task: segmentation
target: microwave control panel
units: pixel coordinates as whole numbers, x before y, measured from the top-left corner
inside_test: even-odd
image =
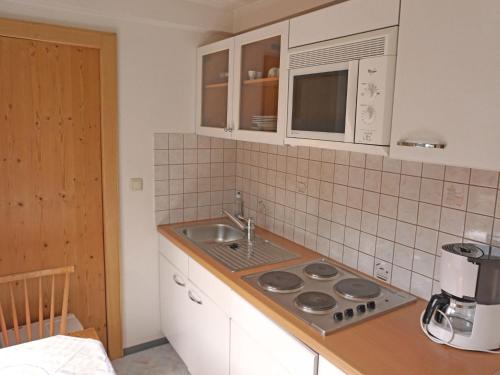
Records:
[[[379,145],[389,145],[392,115],[392,107],[394,90],[395,70],[396,56],[380,56],[360,60],[359,65],[358,90],[357,95],[355,138],[355,143]]]

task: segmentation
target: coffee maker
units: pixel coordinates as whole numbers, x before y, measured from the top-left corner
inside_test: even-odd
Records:
[[[466,350],[487,351],[495,350],[500,348],[500,248],[490,246],[467,243],[446,244],[442,248],[440,281],[441,285],[441,293],[433,295],[422,315],[421,322],[422,328],[429,338],[435,342]]]

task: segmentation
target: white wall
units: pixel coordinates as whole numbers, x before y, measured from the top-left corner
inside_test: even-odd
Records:
[[[240,32],[267,23],[289,17],[292,15],[317,7],[322,6],[328,3],[332,3],[333,0],[259,0],[257,1],[238,8],[233,12],[234,20],[233,18],[234,25],[233,29],[235,33]]]
[[[208,37],[205,30],[212,29],[229,31],[232,26],[231,14],[226,14],[219,10],[177,0],[149,0],[149,2],[132,0],[117,0],[109,1],[87,0],[83,9],[82,1],[72,0],[0,0],[0,16],[48,22],[117,32],[119,56],[119,125],[121,213],[122,308],[123,312],[124,346],[128,347],[161,337],[159,327],[157,238],[155,229],[153,179],[153,133],[169,131],[194,132],[194,100],[196,47]],[[132,193],[127,186],[130,177],[142,177],[144,181],[144,191]]]

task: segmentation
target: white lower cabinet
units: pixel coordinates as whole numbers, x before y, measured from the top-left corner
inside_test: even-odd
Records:
[[[192,284],[187,277],[178,271],[164,256],[160,256],[161,326],[162,331],[187,366],[191,375],[229,375],[229,355],[230,321],[229,317],[199,289]]]
[[[319,355],[318,375],[345,375],[345,373],[339,369],[330,362],[323,357]]]
[[[187,277],[175,268],[162,254],[160,257],[160,302],[161,324],[162,333],[166,336],[181,358],[187,363],[191,348],[191,343],[189,321],[186,313],[191,306],[187,297]]]
[[[192,375],[337,375],[345,374],[293,336],[288,333],[239,295],[231,290],[228,286],[167,239],[163,237],[160,241],[160,286],[161,330],[185,363]]]
[[[231,321],[230,366],[230,375],[258,375],[262,374],[271,375],[291,375],[278,361],[273,358],[271,354],[265,351],[260,343],[253,339],[246,331],[233,321]]]

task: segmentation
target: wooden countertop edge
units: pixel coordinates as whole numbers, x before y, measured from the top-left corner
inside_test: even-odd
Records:
[[[454,374],[457,368],[467,365],[463,372],[469,374],[484,374],[491,375],[500,370],[500,360],[497,364],[492,355],[482,353],[461,351],[432,343],[411,323],[425,307],[426,302],[421,300],[398,309],[392,313],[379,316],[380,319],[372,319],[340,331],[330,336],[323,337],[311,327],[283,308],[269,300],[263,295],[242,280],[243,276],[324,257],[322,255],[265,230],[257,228],[258,234],[297,253],[300,257],[292,260],[233,273],[179,235],[174,230],[179,227],[214,222],[212,219],[199,221],[158,226],[158,232],[166,237],[242,297],[275,322],[287,332],[298,339],[346,373],[356,375],[398,373],[405,367],[406,374],[420,374],[427,373]],[[377,348],[372,352],[370,345],[380,343],[380,337],[364,337],[373,333],[377,336],[382,332],[386,335],[387,328],[391,331],[389,336],[402,337],[409,334],[417,344],[409,345],[416,351],[411,353],[411,358],[408,357],[408,351],[400,353],[414,363],[406,363],[403,357],[398,361],[387,361],[383,358],[379,366],[366,366],[367,362],[371,364],[370,359],[380,359],[376,354],[386,354],[388,359],[399,353],[382,352],[385,348]],[[370,350],[353,355],[353,344],[360,340],[369,342],[364,349]],[[434,371],[434,365],[428,366],[429,360],[432,362],[436,360],[442,361],[441,370]],[[344,351],[346,357],[351,357],[351,360],[342,358],[331,346]],[[344,348],[338,346],[348,339],[351,344]],[[340,263],[340,267],[346,268],[356,274],[360,274],[357,270],[353,270]],[[398,352],[399,346],[397,342],[395,347],[388,347]],[[356,365],[354,361],[359,359],[360,364]],[[332,263],[339,263],[329,258]],[[363,335],[362,339],[358,339],[359,335]],[[470,370],[474,366],[474,373]],[[221,218],[214,220],[220,222]],[[446,372],[442,371],[444,365]],[[432,372],[427,371],[432,368]]]

